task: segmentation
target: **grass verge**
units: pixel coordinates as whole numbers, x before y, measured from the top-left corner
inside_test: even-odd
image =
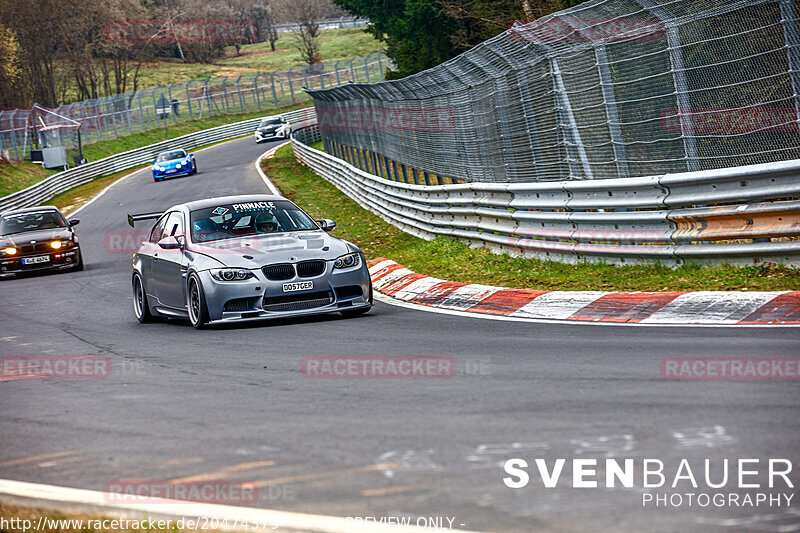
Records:
[[[800,290],[800,269],[770,264],[749,267],[684,265],[676,269],[658,265],[615,266],[603,263],[588,263],[570,264],[495,254],[485,249],[473,247],[445,236],[429,242],[407,234],[361,207],[331,184],[294,159],[290,146],[279,149],[274,158],[263,160],[262,167],[284,195],[296,202],[316,218],[331,218],[339,223],[335,235],[358,244],[369,258],[384,257],[390,258],[419,273],[449,280],[498,286],[546,290],[671,291],[718,290]]]

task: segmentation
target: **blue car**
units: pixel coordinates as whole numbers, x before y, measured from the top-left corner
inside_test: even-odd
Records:
[[[184,150],[170,150],[158,154],[153,162],[152,172],[154,181],[158,182],[166,178],[183,175],[194,175],[197,171],[197,165],[194,157],[192,153],[187,154]]]

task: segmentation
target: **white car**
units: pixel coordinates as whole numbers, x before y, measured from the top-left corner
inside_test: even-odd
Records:
[[[262,119],[255,132],[255,142],[259,143],[271,140],[279,140],[288,139],[291,134],[291,126],[287,120],[282,116],[270,117]]]

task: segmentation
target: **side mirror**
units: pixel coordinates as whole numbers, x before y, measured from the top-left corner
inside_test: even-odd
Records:
[[[158,245],[163,249],[169,250],[176,249],[181,249],[182,245],[180,241],[175,237],[169,236],[165,237],[158,241]]]
[[[187,157],[193,157],[193,153],[189,153]]]
[[[336,227],[336,221],[329,219],[324,219],[316,221],[321,229],[327,232],[333,231]]]
[[[80,222],[80,220],[76,218],[72,218],[74,219],[69,219],[68,223],[70,227],[72,227],[78,225]]]

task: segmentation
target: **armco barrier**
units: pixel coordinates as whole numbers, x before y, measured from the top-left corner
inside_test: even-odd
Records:
[[[602,260],[621,263],[652,260],[668,264],[711,261],[750,264],[765,262],[800,264],[800,240],[785,240],[800,234],[800,160],[707,171],[636,178],[530,183],[473,183],[427,186],[388,180],[366,172],[332,155],[309,147],[306,143],[320,139],[316,125],[296,130],[291,143],[298,159],[368,209],[407,232],[425,238],[446,235],[501,251],[563,261]]]
[[[173,149],[191,150],[201,146],[231,139],[253,133],[261,118],[257,118],[204,130],[118,154],[55,174],[23,190],[0,199],[0,213],[14,209],[39,205],[56,195],[101,176],[108,175],[146,163],[154,159],[155,155],[162,151]],[[303,125],[304,122],[315,118],[314,108],[306,108],[282,114],[292,123]]]

